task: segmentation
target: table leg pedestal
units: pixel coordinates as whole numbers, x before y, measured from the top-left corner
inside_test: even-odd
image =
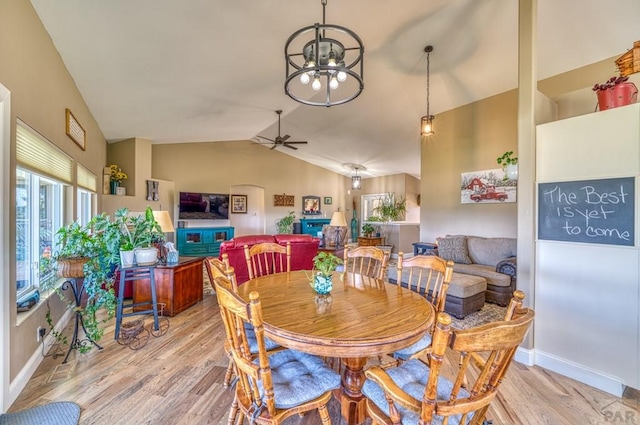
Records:
[[[334,396],[340,401],[342,417],[346,420],[349,425],[358,424],[362,423],[366,418],[366,399],[362,393],[361,390],[365,380],[364,367],[367,362],[367,357],[363,358],[345,358],[341,359],[344,366],[344,372],[342,378],[342,384],[340,389],[334,391]]]

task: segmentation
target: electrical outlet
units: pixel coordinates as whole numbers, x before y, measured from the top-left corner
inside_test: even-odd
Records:
[[[37,329],[37,342],[40,342],[42,339],[46,334],[46,330],[44,327],[40,326]]]

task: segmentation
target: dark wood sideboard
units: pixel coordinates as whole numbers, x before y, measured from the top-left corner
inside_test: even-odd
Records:
[[[173,316],[203,300],[203,257],[180,257],[178,264],[174,265],[160,266],[155,267],[155,280],[157,292],[157,303],[165,303],[164,310],[164,315]],[[148,279],[133,282],[133,302],[137,303],[151,300],[150,288]]]

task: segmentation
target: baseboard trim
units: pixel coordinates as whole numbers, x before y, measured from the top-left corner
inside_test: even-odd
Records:
[[[38,367],[44,359],[42,352],[41,345],[39,345],[37,350],[32,355],[25,365],[13,381],[10,382],[9,387],[9,398],[7,406],[11,406],[26,386]],[[74,313],[74,309],[68,309],[58,322],[54,329],[59,332],[62,332]],[[42,342],[45,346],[50,346],[55,342],[55,338],[49,332]]]
[[[514,358],[514,360],[525,365],[530,367],[534,365],[535,355],[535,351],[530,349],[526,349],[519,347],[516,351]]]
[[[617,397],[622,397],[625,387],[624,383],[620,378],[602,373],[602,372],[588,368],[583,365],[543,352],[536,350],[534,354],[535,364],[546,369],[550,370],[611,394]]]

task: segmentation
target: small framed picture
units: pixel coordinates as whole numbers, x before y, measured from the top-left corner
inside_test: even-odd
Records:
[[[327,205],[331,205],[332,203],[332,197],[324,197],[324,204]]]
[[[247,213],[247,196],[245,195],[231,195],[231,205],[232,207],[231,212],[234,213]]]

